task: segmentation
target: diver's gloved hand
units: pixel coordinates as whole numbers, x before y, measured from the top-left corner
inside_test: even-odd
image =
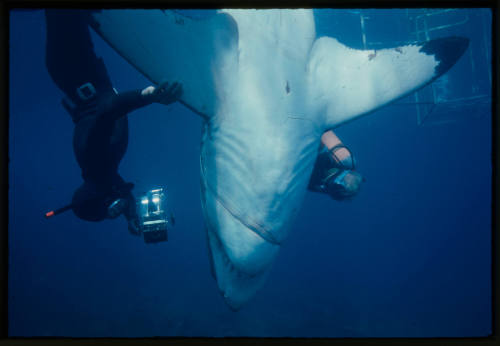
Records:
[[[137,236],[141,235],[142,232],[140,226],[139,218],[137,214],[136,205],[134,197],[130,194],[127,199],[127,206],[124,211],[124,215],[127,221],[128,225],[128,229],[130,233]]]
[[[139,221],[138,216],[136,212],[134,206],[134,210],[130,210],[133,208],[129,205],[128,210],[124,213],[125,217],[127,220],[128,225],[128,229],[130,233],[137,236],[141,235],[141,230]]]
[[[177,82],[169,83],[165,82],[156,88],[154,86],[150,86],[142,90],[141,93],[142,97],[146,99],[147,101],[152,103],[154,102],[163,104],[168,105],[178,100],[182,94],[182,85]]]
[[[139,223],[139,221],[137,218],[133,218],[131,219],[127,219],[128,225],[128,229],[130,233],[137,236],[141,235],[141,231]]]
[[[127,202],[122,198],[117,198],[109,204],[107,210],[107,214],[108,218],[112,219],[116,218],[123,213],[127,205]]]

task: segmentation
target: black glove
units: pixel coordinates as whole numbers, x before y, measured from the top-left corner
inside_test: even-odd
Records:
[[[140,236],[142,232],[141,231],[139,221],[137,218],[133,218],[131,219],[127,219],[128,224],[128,228],[129,232],[133,235]]]
[[[113,191],[119,195],[124,204],[122,211],[127,221],[128,225],[128,229],[132,235],[139,235],[142,233],[141,231],[139,219],[136,208],[136,202],[134,197],[131,191],[135,185],[132,183],[121,183],[113,186]]]
[[[128,224],[128,229],[131,234],[139,236],[142,232],[140,226],[139,218],[137,214],[136,207],[135,199],[132,196],[127,199],[127,206],[125,211],[124,214]]]

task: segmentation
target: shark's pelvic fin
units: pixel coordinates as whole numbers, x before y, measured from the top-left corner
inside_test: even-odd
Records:
[[[309,88],[308,93],[308,101],[311,107],[325,125],[325,129],[330,129],[373,111],[431,82],[447,71],[458,59],[468,46],[468,38],[452,37],[433,40],[425,43],[408,45],[390,49],[372,50],[360,50],[352,49],[329,37],[323,37],[316,40],[313,46],[307,67]]]
[[[156,10],[104,10],[93,13],[91,26],[121,55],[130,63],[154,83],[159,84],[164,81],[178,81],[182,83],[183,91],[181,102],[200,115],[206,118],[211,117],[215,111],[217,74],[213,72],[220,69],[218,64],[222,64],[227,51],[235,51],[233,46],[238,42],[238,32],[236,23],[230,15],[223,13],[218,13],[206,19],[193,19],[172,11]]]

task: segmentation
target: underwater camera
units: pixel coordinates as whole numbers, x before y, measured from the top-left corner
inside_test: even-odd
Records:
[[[169,222],[165,208],[165,194],[163,188],[159,188],[148,191],[138,201],[137,207],[138,211],[140,226],[142,232],[144,236],[144,243],[155,243],[168,240],[167,232],[170,221],[173,225],[173,216]]]

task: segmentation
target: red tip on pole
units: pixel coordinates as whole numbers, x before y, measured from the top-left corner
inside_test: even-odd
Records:
[[[54,215],[54,211],[49,211],[51,212],[47,212],[45,215],[46,218],[48,218]]]

